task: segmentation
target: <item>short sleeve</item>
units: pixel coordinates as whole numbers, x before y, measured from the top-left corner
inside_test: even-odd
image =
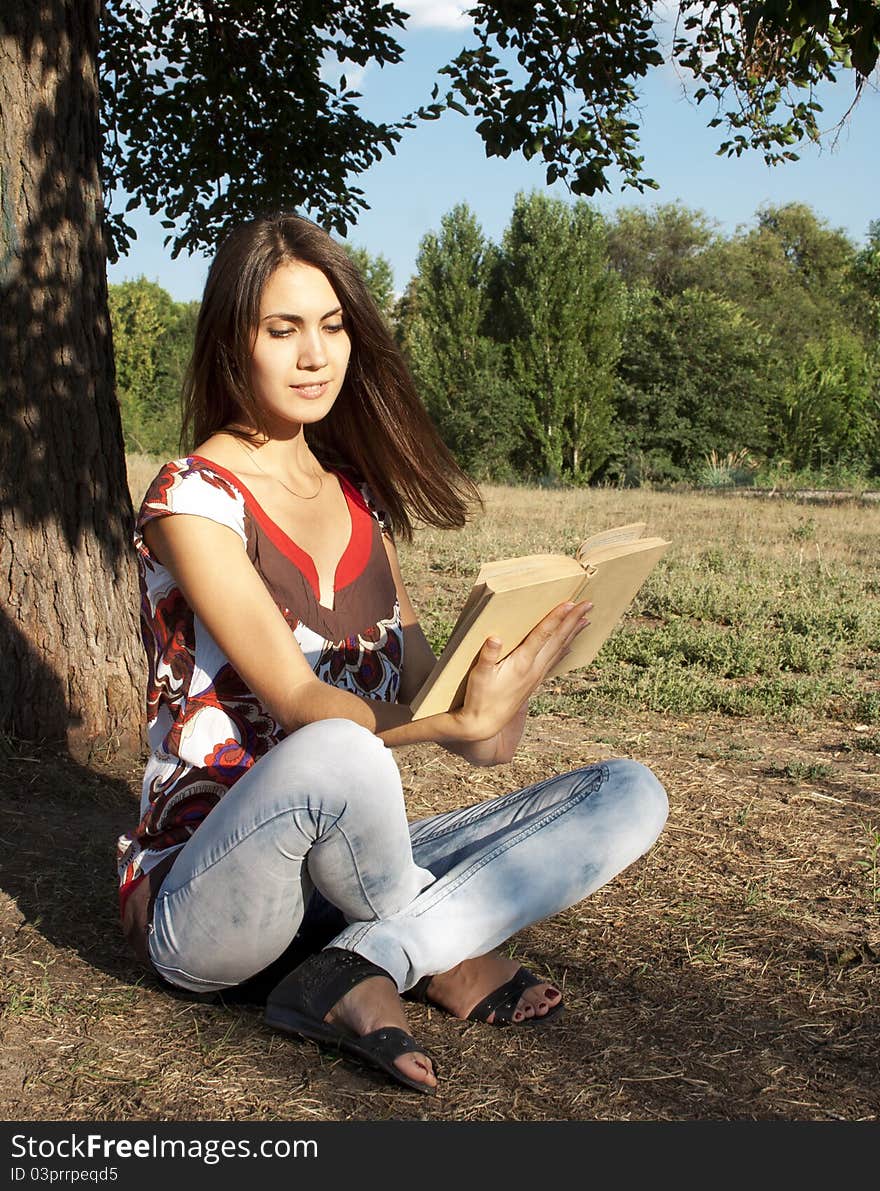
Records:
[[[135,525],[134,542],[139,554],[149,558],[149,551],[143,538],[143,527],[154,518],[178,514],[188,514],[204,517],[235,530],[244,545],[248,543],[245,524],[245,507],[243,495],[221,474],[211,468],[207,461],[184,458],[167,463],[152,481],[142,503]]]

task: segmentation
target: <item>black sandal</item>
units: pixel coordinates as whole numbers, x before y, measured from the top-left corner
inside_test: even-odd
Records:
[[[528,969],[521,966],[512,978],[500,986],[478,1003],[468,1015],[467,1019],[483,1022],[497,1027],[516,1026],[541,1026],[548,1023],[562,1012],[564,1007],[562,1000],[544,1014],[514,1022],[513,1016],[523,992],[534,985],[551,983],[538,977]],[[433,977],[429,975],[419,980],[416,985],[403,994],[405,998],[424,1003],[435,1004],[427,995],[427,989]],[[494,1012],[493,1023],[488,1023],[487,1019]]]
[[[323,1020],[325,1016],[346,993],[367,978],[381,976],[390,979],[388,972],[356,953],[338,948],[327,948],[312,955],[289,974],[274,988],[267,999],[264,1020],[272,1027],[316,1042],[385,1072],[403,1085],[426,1094],[435,1094],[435,1088],[408,1076],[395,1065],[394,1060],[405,1053],[417,1052],[431,1058],[436,1075],[436,1066],[428,1052],[417,1044],[412,1037],[399,1027],[385,1027],[362,1036],[354,1035]]]

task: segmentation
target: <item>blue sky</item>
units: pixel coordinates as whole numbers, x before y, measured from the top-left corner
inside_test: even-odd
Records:
[[[713,112],[688,101],[672,67],[663,67],[645,83],[640,99],[641,143],[646,170],[661,186],[642,195],[613,183],[611,192],[591,200],[606,214],[623,205],[650,205],[676,201],[707,212],[726,233],[752,220],[761,203],[808,202],[831,226],[843,228],[856,242],[862,242],[871,219],[880,219],[880,89],[868,88],[833,148],[830,136],[824,147],[804,146],[800,161],[769,168],[757,153],[734,160],[715,156],[723,130],[705,128]],[[547,189],[542,164],[518,159],[487,159],[472,119],[450,112],[436,122],[426,122],[405,134],[398,150],[355,179],[370,207],[349,231],[349,241],[389,260],[400,292],[414,270],[420,240],[456,203],[466,201],[476,213],[486,234],[497,241],[507,224],[516,192],[540,188],[567,200],[569,194],[559,182]],[[356,76],[365,114],[372,119],[393,119],[427,101],[439,66],[452,58],[467,40],[467,27],[459,14],[464,5],[423,0],[397,0],[414,14],[400,41],[405,51],[403,63],[383,70],[369,66],[363,74],[346,71],[350,86]],[[171,258],[159,220],[136,212],[129,218],[139,235],[127,256],[108,269],[110,283],[143,275],[162,284],[178,301],[200,298],[209,262],[205,256]],[[825,109],[823,127],[832,128],[852,100],[852,82],[848,79],[818,94]]]

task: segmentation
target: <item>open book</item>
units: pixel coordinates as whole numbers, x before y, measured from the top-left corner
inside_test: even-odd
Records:
[[[557,554],[539,554],[483,564],[442,653],[411,704],[414,720],[453,709],[462,705],[468,673],[488,636],[498,637],[503,643],[502,657],[511,652],[552,609],[563,602],[590,599],[594,605],[588,616],[590,623],[574,640],[571,652],[554,667],[547,677],[556,677],[571,670],[589,665],[622,616],[670,542],[657,537],[644,537],[645,523],[633,523],[595,534],[582,542],[574,557]]]

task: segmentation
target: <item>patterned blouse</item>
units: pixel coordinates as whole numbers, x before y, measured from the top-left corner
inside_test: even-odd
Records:
[[[337,472],[351,518],[351,537],[335,573],[333,610],[319,603],[319,579],[312,559],[269,518],[242,482],[224,467],[195,455],[167,463],[152,482],[138,514],[134,537],[139,567],[142,636],[148,663],[147,715],[150,755],[143,780],[140,824],[118,840],[120,904],[154,865],[177,852],[232,785],[286,733],[248,688],[185,600],[170,573],[152,556],[141,532],[149,520],[177,513],[200,515],[234,529],[319,679],[369,699],[397,700],[404,643],[397,594],[381,535],[388,530],[384,516],[374,508],[367,485],[356,486]]]

